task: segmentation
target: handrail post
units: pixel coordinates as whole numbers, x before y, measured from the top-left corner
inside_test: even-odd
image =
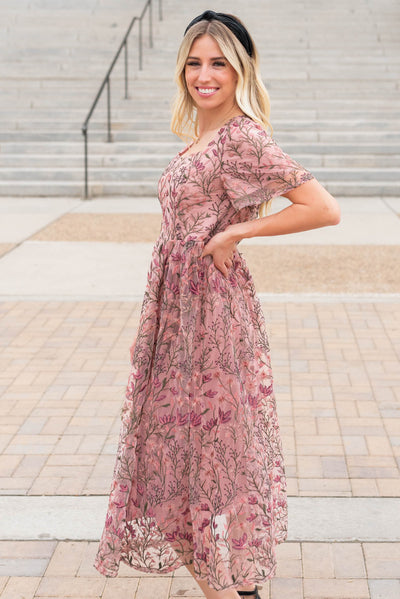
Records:
[[[142,62],[142,20],[140,17],[139,22],[139,29],[138,42],[139,48],[138,46],[139,65],[139,70],[142,70],[143,67]]]
[[[111,110],[110,83],[110,77],[108,77],[107,80],[107,129],[108,133],[107,137],[107,141],[110,142],[112,141],[111,136]]]
[[[125,99],[128,99],[128,43],[126,38],[125,43],[124,59],[125,65]]]
[[[158,1],[159,13],[159,20],[161,21],[163,20],[162,7],[162,0],[160,0]]]
[[[87,126],[83,126],[82,132],[84,136],[84,172],[85,182],[84,195],[84,199],[88,199],[89,194],[88,191],[88,149],[87,130]]]
[[[149,47],[152,48],[153,48],[153,40],[152,21],[153,12],[152,9],[152,0],[148,0],[149,2]]]

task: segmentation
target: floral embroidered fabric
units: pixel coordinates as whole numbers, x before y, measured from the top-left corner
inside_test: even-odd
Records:
[[[159,198],[162,209],[162,227],[153,250],[131,369],[121,410],[121,428],[105,523],[94,565],[103,576],[117,576],[120,560],[143,572],[167,573],[191,561],[198,576],[217,590],[263,581],[274,576],[276,567],[275,546],[287,538],[287,513],[286,482],[270,359],[270,351],[263,314],[249,270],[241,253],[236,249],[227,279],[215,266],[211,256],[200,257],[204,246],[211,237],[231,224],[254,219],[261,203],[286,192],[313,178],[312,174],[282,151],[262,127],[243,114],[228,121],[204,151],[193,153],[181,152],[168,164],[159,181]]]

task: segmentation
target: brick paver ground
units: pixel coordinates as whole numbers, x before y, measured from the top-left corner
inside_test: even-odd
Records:
[[[0,545],[0,599],[48,599],[52,597],[82,599],[114,599],[125,597],[136,599],[176,599],[180,597],[195,598],[203,596],[197,584],[183,566],[171,575],[146,575],[122,564],[117,578],[112,579],[101,576],[92,565],[97,548],[97,542],[45,541],[2,541]],[[400,543],[311,543],[287,542],[277,547],[278,564],[276,576],[262,587],[260,594],[263,599],[354,599],[398,599],[400,587]],[[1,577],[2,572],[8,573]]]
[[[113,469],[119,426],[119,413],[130,368],[129,347],[134,337],[141,307],[140,303],[112,301],[11,301],[0,303],[0,494],[107,494]],[[341,496],[398,496],[400,492],[400,372],[398,366],[400,346],[400,305],[393,302],[284,302],[263,302],[270,337],[272,362],[290,495]]]

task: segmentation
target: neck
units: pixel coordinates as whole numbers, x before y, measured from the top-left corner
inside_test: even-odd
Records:
[[[243,113],[237,105],[235,105],[230,108],[223,111],[219,110],[214,112],[209,110],[198,110],[198,139],[210,132],[214,131],[219,128],[232,118]]]

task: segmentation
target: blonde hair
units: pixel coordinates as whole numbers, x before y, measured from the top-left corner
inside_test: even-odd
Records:
[[[259,124],[272,135],[273,130],[269,121],[270,109],[270,102],[268,93],[262,81],[259,69],[259,55],[252,39],[254,56],[250,57],[245,48],[227,26],[217,20],[208,21],[202,20],[191,27],[185,35],[178,51],[175,75],[175,81],[178,87],[172,108],[171,131],[183,140],[194,139],[198,134],[198,117],[195,105],[186,85],[185,72],[186,61],[193,43],[198,37],[207,34],[213,37],[218,44],[224,56],[236,72],[238,77],[235,94],[236,102],[241,111]],[[259,207],[259,216],[264,216],[267,212],[267,201]],[[238,21],[242,22],[237,18],[230,15]]]

